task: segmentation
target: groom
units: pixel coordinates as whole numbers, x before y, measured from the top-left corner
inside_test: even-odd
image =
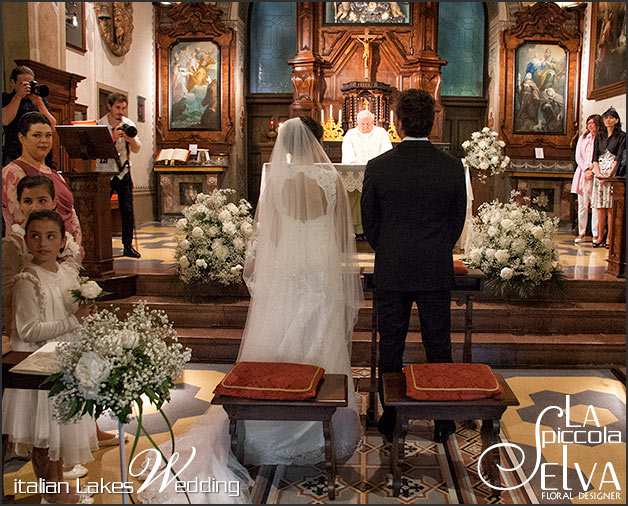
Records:
[[[369,243],[375,251],[374,281],[376,289],[378,324],[380,332],[379,385],[382,403],[382,373],[402,371],[402,362],[412,305],[416,302],[419,313],[422,339],[428,363],[451,362],[450,317],[451,288],[454,280],[452,251],[463,229],[466,209],[465,175],[461,161],[435,148],[428,139],[434,120],[434,100],[427,91],[411,89],[401,93],[397,102],[396,127],[403,140],[399,145],[369,162],[366,167],[361,204],[364,232]],[[383,415],[378,422],[378,430],[391,442],[396,416],[395,408],[385,407]],[[455,430],[455,422],[447,421],[436,421],[434,438],[436,442],[444,442]]]

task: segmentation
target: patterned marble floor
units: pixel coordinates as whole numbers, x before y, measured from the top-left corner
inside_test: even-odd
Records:
[[[176,243],[174,238],[175,228],[154,223],[139,227],[137,231],[137,249],[142,254],[142,258],[137,260],[119,256],[123,253],[120,238],[114,238],[113,243],[115,261],[114,266],[117,273],[149,273],[174,272],[173,254]],[[560,260],[564,267],[565,276],[570,279],[593,280],[617,279],[605,274],[608,250],[604,248],[593,248],[590,237],[585,243],[575,244],[573,241],[575,236],[564,233],[558,235],[557,242],[560,255]],[[358,249],[361,264],[368,265],[373,263],[374,256],[367,244],[363,242],[358,242]],[[463,255],[459,253],[454,256],[459,258]]]
[[[465,428],[459,423],[457,432],[446,445],[431,442],[432,424],[428,421],[413,422],[406,443],[407,464],[403,472],[402,494],[399,498],[392,497],[391,478],[388,468],[390,448],[374,430],[366,430],[363,444],[349,460],[338,466],[338,504],[579,504],[626,503],[625,478],[626,397],[625,386],[606,370],[500,370],[522,405],[507,410],[502,419],[501,440],[511,444],[501,449],[501,465],[508,470],[522,464],[518,471],[501,471],[503,487],[512,487],[498,496],[478,477],[477,464],[482,441],[477,430]],[[324,504],[329,502],[325,490],[325,474],[322,465],[307,466],[266,466],[248,468],[255,480],[251,493],[253,503],[278,504]],[[183,434],[209,406],[213,389],[230,365],[189,364],[165,411],[177,434]],[[89,473],[80,483],[98,481],[111,482],[119,480],[118,448],[107,448],[95,452],[95,461],[87,465]],[[27,461],[12,459],[3,478],[6,492],[11,492],[16,480],[34,480],[32,465]],[[146,427],[159,444],[167,439],[167,429],[161,417],[149,409],[144,419]],[[535,425],[540,415],[539,426],[546,443],[540,450],[538,464],[544,464],[545,484],[538,469],[535,473],[538,443],[535,439]],[[553,442],[552,437],[577,429],[585,442],[578,444]],[[103,493],[95,497],[96,503],[121,504],[120,495]],[[39,495],[17,494],[18,503],[39,503]],[[115,422],[102,417],[98,423],[106,430],[115,430]],[[354,368],[354,377],[368,376],[368,368]],[[363,413],[366,409],[366,395],[358,393]],[[150,447],[143,436],[138,443],[138,450]],[[125,427],[128,433],[135,433],[134,423]],[[609,436],[613,430],[620,434],[614,441]],[[128,455],[133,441],[126,445]]]

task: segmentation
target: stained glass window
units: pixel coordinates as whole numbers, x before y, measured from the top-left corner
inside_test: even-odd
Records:
[[[292,67],[285,62],[296,55],[296,2],[254,2],[252,9],[250,27],[250,93],[292,93],[291,79],[292,73]]]
[[[483,96],[484,55],[485,45],[485,14],[483,2],[439,2],[438,55],[449,62],[442,69],[442,77],[441,96]]]

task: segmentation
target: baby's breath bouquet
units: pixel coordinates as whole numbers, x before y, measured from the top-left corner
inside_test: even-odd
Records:
[[[52,384],[49,395],[54,398],[53,411],[55,418],[62,424],[86,415],[96,418],[106,411],[121,424],[129,423],[135,405],[137,420],[137,431],[130,458],[131,462],[142,431],[159,452],[164,462],[165,457],[142,424],[143,397],[147,398],[164,419],[169,429],[174,450],[174,436],[171,425],[161,408],[170,398],[170,390],[181,375],[185,363],[190,360],[191,351],[183,348],[167,315],[161,310],[150,310],[145,301],[139,301],[126,319],[120,319],[117,313],[106,310],[86,317],[75,332],[73,341],[60,343],[56,349],[61,372],[47,377],[46,382]]]
[[[503,155],[504,142],[498,139],[498,132],[491,131],[487,126],[480,131],[473,132],[470,139],[463,142],[461,147],[465,150],[466,156],[462,160],[463,164],[471,168],[477,169],[480,182],[484,183],[489,175],[495,175],[504,172],[510,162],[510,158]]]
[[[184,217],[177,222],[177,243],[175,254],[176,268],[181,280],[186,283],[203,283],[212,280],[227,286],[241,283],[246,247],[253,229],[250,203],[243,199],[237,204],[227,202],[227,195],[236,191],[231,189],[217,189],[209,195],[201,193],[197,195],[195,203],[183,211]]]
[[[471,230],[465,246],[465,255],[464,262],[471,268],[480,269],[487,277],[487,289],[502,297],[528,298],[541,296],[546,289],[559,292],[562,288],[563,276],[554,239],[557,233],[558,218],[547,217],[546,213],[516,202],[517,192],[513,192],[510,201],[505,204],[496,200],[481,205],[477,216],[473,217]],[[525,201],[529,203],[528,197]]]

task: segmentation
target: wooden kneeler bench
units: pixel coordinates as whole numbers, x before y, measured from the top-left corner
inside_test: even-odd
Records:
[[[335,500],[336,461],[331,420],[332,416],[337,408],[348,406],[348,380],[346,375],[338,374],[325,374],[319,383],[316,396],[312,399],[302,400],[283,400],[255,399],[217,395],[212,400],[212,404],[222,405],[229,417],[229,428],[231,439],[231,449],[238,459],[242,461],[241,451],[243,446],[238,444],[239,440],[245,440],[244,424],[238,424],[238,421],[251,420],[304,421],[321,421],[323,430],[325,454],[325,467],[328,485],[328,495],[330,500]],[[291,437],[288,432],[285,437]]]
[[[482,452],[498,442],[501,416],[508,406],[519,406],[519,401],[500,374],[494,374],[503,390],[502,398],[489,398],[473,400],[441,401],[432,400],[428,401],[420,401],[406,396],[406,380],[403,373],[384,373],[383,378],[383,391],[384,405],[396,408],[397,415],[393,438],[392,449],[390,460],[391,470],[393,477],[393,496],[399,496],[401,485],[401,473],[404,462],[404,443],[408,430],[409,420],[421,419],[438,420],[446,420],[481,419]],[[484,457],[482,471],[492,485],[501,486],[498,469],[496,465],[499,460],[499,449],[494,449]]]

